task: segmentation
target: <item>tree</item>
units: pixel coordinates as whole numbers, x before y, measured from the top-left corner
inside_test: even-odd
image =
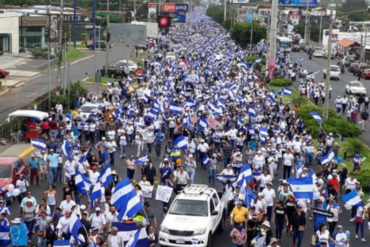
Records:
[[[366,20],[367,10],[367,4],[365,0],[347,0],[342,4],[342,8],[341,10],[345,13],[347,13],[350,20],[353,21],[362,21]]]
[[[239,45],[243,48],[247,48],[250,43],[251,28],[253,31],[252,43],[254,44],[258,43],[261,39],[265,39],[266,37],[267,32],[266,27],[265,27],[255,22],[251,23],[237,23],[231,27],[231,37],[235,42],[235,43]]]
[[[206,12],[206,15],[212,18],[212,19],[220,24],[223,24],[224,20],[224,12],[222,7],[220,6],[212,6],[208,8]]]

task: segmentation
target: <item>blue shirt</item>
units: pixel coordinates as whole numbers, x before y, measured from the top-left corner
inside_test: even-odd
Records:
[[[156,137],[155,143],[158,144],[162,144],[163,143],[164,135],[162,132],[157,132],[155,137]]]
[[[36,158],[33,159],[31,158],[28,163],[28,164],[31,170],[32,169],[38,169],[39,167],[39,160]]]
[[[58,166],[58,159],[59,155],[54,153],[55,154],[49,154],[48,157],[49,163],[49,167],[53,168],[57,168]]]
[[[27,246],[27,234],[24,233],[27,233],[27,229],[26,224],[22,223],[21,224],[13,226],[12,225],[10,229],[11,235],[11,242],[12,246]]]
[[[170,167],[166,168],[167,167],[162,167],[160,170],[160,171],[162,175],[161,182],[164,183],[166,179],[169,179],[172,173],[172,169]]]

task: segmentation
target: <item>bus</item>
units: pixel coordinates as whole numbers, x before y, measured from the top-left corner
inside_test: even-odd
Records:
[[[292,40],[290,38],[281,36],[279,37],[277,37],[277,42],[276,40],[277,48],[279,48],[280,52],[291,52],[292,42]]]

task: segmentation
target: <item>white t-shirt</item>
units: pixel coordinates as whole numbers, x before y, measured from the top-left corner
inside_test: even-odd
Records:
[[[93,228],[97,228],[100,229],[105,223],[106,225],[106,220],[104,216],[100,213],[98,216],[96,213],[94,213],[90,215],[89,219],[91,222],[91,226],[93,230]]]
[[[74,200],[70,200],[69,203],[67,200],[63,200],[60,205],[60,209],[61,209],[63,215],[64,215],[66,210],[71,210],[72,207],[76,205],[75,201]]]
[[[89,178],[89,179],[92,185],[95,185],[99,176],[100,176],[100,173],[96,171],[95,172],[91,170],[88,170]]]
[[[21,193],[25,193],[27,190],[28,184],[27,180],[23,179],[24,180],[18,179],[16,183],[16,187],[20,190]]]
[[[199,144],[197,149],[201,152],[204,153],[208,151],[209,147],[210,146],[206,143],[201,144],[203,143],[201,143]]]
[[[318,240],[318,242],[326,242],[328,246],[329,242],[329,236],[330,234],[328,230],[324,230],[326,231],[323,233],[322,233],[318,230],[316,233]]]
[[[294,157],[292,153],[285,153],[283,156],[283,165],[288,166],[292,166],[292,162],[294,159]]]
[[[343,232],[338,232],[335,237],[335,247],[345,247],[346,245],[347,238],[347,234]]]
[[[351,177],[348,177],[347,179],[346,177],[345,184],[346,189],[351,190],[355,189],[356,187],[356,185],[357,179],[353,178],[355,179],[351,180]]]
[[[260,187],[262,188],[266,188],[267,187],[267,183],[270,182],[272,182],[272,178],[270,174],[264,175],[263,173],[259,178],[260,183]]]
[[[274,190],[275,189],[271,189],[265,188],[264,190],[263,188],[262,194],[264,195],[264,199],[266,203],[266,206],[273,206],[274,200],[276,196],[276,194]]]

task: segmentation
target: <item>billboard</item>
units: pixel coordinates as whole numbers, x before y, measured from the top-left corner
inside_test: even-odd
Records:
[[[291,6],[317,6],[317,0],[279,0],[278,4],[280,5]]]
[[[174,3],[169,2],[165,2],[163,3],[162,4],[161,11],[167,13],[175,13],[176,11],[176,4]]]
[[[247,22],[253,22],[253,18],[254,14],[253,11],[249,11],[247,14]]]
[[[153,19],[156,18],[157,13],[156,6],[157,6],[156,3],[148,3],[148,17],[149,19]]]
[[[186,15],[178,15],[173,18],[172,19],[173,22],[181,23],[185,23],[186,21]]]
[[[188,4],[186,3],[176,3],[176,13],[181,12],[188,12]]]
[[[130,45],[145,44],[146,44],[147,32],[146,27],[145,25],[141,25],[121,23],[109,23],[109,28],[111,35],[110,41],[114,43],[122,43]]]

